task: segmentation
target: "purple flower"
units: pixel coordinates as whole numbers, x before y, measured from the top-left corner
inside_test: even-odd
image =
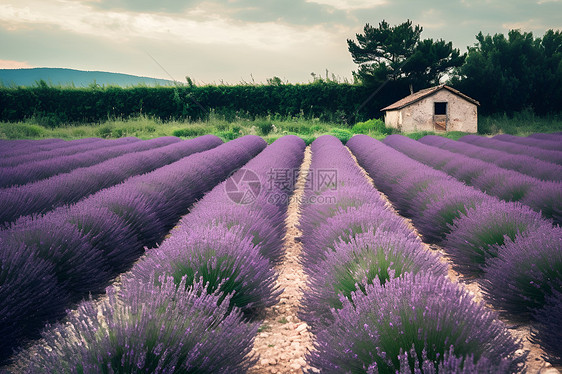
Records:
[[[446,263],[441,260],[438,254],[423,247],[420,241],[405,237],[401,234],[378,231],[358,235],[351,239],[349,243],[337,243],[334,252],[330,252],[326,255],[326,259],[307,269],[308,279],[308,287],[304,295],[302,314],[305,320],[310,324],[325,326],[332,321],[332,315],[329,309],[342,307],[341,295],[351,300],[351,294],[359,289],[363,292],[367,284],[378,282],[384,284],[391,279],[400,276],[405,273],[431,272],[439,275],[446,275],[448,268]]]
[[[451,365],[451,361],[443,361],[447,354],[466,361],[486,359],[489,364],[510,369],[502,372],[521,372],[527,355],[516,352],[522,347],[511,335],[495,314],[473,301],[470,293],[445,277],[426,273],[415,275],[407,273],[401,277],[390,280],[383,285],[376,283],[366,286],[365,293],[358,291],[352,294],[352,301],[342,298],[342,309],[333,311],[335,320],[330,327],[317,333],[314,351],[307,356],[310,365],[324,372],[396,372],[402,368],[407,372],[414,371],[415,367],[446,365]],[[414,352],[409,356],[416,359],[404,360],[404,352]],[[409,370],[404,368],[408,361]]]
[[[533,313],[544,306],[547,298],[555,292],[562,293],[562,229],[558,227],[544,226],[519,234],[512,240],[506,240],[505,244],[497,249],[497,257],[486,263],[484,279],[482,287],[489,301],[500,311],[508,312],[510,317],[527,321],[531,318]]]
[[[485,201],[473,208],[468,209],[467,212],[454,221],[445,239],[443,246],[452,258],[455,268],[466,276],[479,275],[483,272],[482,268],[491,258],[498,257],[498,246],[502,246],[507,239],[514,239],[519,235],[527,235],[543,226],[552,228],[552,224],[541,217],[540,213],[534,211],[529,208],[518,203],[508,203],[490,200]]]
[[[532,337],[531,341],[540,345],[543,350],[547,353],[547,360],[554,365],[562,365],[562,292],[555,292],[547,298],[544,307],[536,312],[533,317],[536,322],[531,331]]]
[[[210,372],[233,373],[244,372],[256,361],[250,354],[258,325],[243,322],[238,310],[228,313],[226,303],[217,306],[218,296],[206,293],[204,284],[197,283],[187,288],[184,280],[178,287],[171,278],[161,278],[158,287],[154,282],[130,284],[118,294],[112,290],[108,290],[108,298],[99,305],[92,301],[81,304],[77,312],[69,315],[67,325],[57,325],[44,333],[45,344],[40,344],[20,354],[17,360],[21,372],[33,373],[45,371],[64,372],[136,372],[165,373]]]
[[[303,243],[303,263],[307,266],[317,263],[325,259],[329,252],[334,251],[335,245],[339,242],[350,242],[352,238],[359,234],[378,231],[392,233],[399,233],[406,237],[417,239],[413,231],[409,228],[404,220],[393,212],[387,209],[381,209],[380,205],[365,204],[359,207],[350,207],[340,211],[332,217],[328,218],[324,223],[310,232],[303,233],[302,241]]]
[[[201,279],[207,286],[208,292],[213,293],[218,290],[222,295],[220,301],[230,295],[231,308],[235,306],[241,308],[248,317],[275,303],[280,292],[275,286],[276,274],[270,266],[268,260],[260,255],[259,248],[253,245],[249,237],[241,237],[223,225],[213,227],[193,227],[184,231],[179,229],[158,248],[152,249],[143,260],[136,264],[126,282],[147,282],[152,277],[157,278],[163,274],[172,276],[178,284],[184,277],[187,286]]]

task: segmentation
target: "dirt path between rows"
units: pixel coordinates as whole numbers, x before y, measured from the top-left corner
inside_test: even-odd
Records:
[[[529,342],[530,333],[530,329],[529,325],[521,325],[505,319],[500,319],[509,326],[518,326],[509,329],[510,333],[516,338],[521,340],[523,344],[524,350],[529,350],[529,355],[527,359],[527,373],[532,374],[538,373],[543,374],[560,374],[561,372],[543,359],[544,351],[536,344]],[[485,303],[482,291],[476,282],[467,283],[462,280],[460,274],[452,269],[452,261],[447,256],[445,250],[441,247],[434,244],[430,245],[421,241],[428,250],[439,252],[442,256],[443,261],[449,265],[448,277],[454,282],[461,284],[472,294],[475,302],[483,303],[488,309],[495,310],[490,304]],[[410,219],[401,216],[385,194],[377,189],[376,185],[373,180],[364,169],[360,166],[352,152],[348,149],[351,155],[354,159],[365,177],[369,182],[379,193],[386,202],[388,207],[404,220],[413,231],[422,239],[422,237],[412,223]]]
[[[248,372],[252,374],[263,373],[301,373],[305,370],[310,369],[305,360],[306,353],[312,349],[312,335],[308,329],[308,325],[298,318],[298,312],[302,295],[306,285],[306,276],[299,261],[302,245],[299,240],[302,233],[298,228],[300,213],[300,202],[304,192],[305,181],[309,171],[311,160],[310,146],[305,149],[305,154],[293,195],[290,201],[286,222],[286,234],[284,240],[285,254],[283,260],[276,269],[278,276],[277,285],[284,290],[280,297],[279,303],[270,308],[266,309],[264,319],[255,341],[252,353],[260,356],[259,362]]]

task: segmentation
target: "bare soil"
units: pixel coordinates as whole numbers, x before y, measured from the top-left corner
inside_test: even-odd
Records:
[[[254,343],[253,354],[259,355],[259,362],[248,372],[252,374],[263,373],[301,373],[305,370],[310,369],[305,360],[306,353],[313,348],[312,335],[309,331],[308,325],[298,318],[298,312],[303,293],[306,286],[306,276],[299,261],[302,246],[299,240],[302,233],[298,228],[300,213],[299,201],[303,195],[305,182],[309,170],[311,159],[310,147],[307,147],[293,196],[288,207],[288,212],[286,220],[285,253],[283,261],[276,269],[278,276],[277,284],[284,290],[280,297],[279,303],[266,310],[264,319]]]

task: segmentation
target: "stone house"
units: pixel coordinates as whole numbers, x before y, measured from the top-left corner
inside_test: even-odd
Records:
[[[477,109],[479,102],[452,88],[443,84],[416,92],[382,109],[385,113],[385,123],[387,127],[395,128],[404,132],[427,131],[460,131],[472,133],[477,133]]]

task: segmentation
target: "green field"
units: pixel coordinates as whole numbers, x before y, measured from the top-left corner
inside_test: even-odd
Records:
[[[326,134],[334,135],[344,141],[348,140],[353,134],[360,133],[366,134],[378,139],[382,139],[389,134],[399,132],[385,128],[381,121],[375,120],[359,123],[352,127],[332,122],[325,122],[318,119],[294,118],[273,119],[269,117],[258,118],[254,120],[240,119],[231,122],[218,115],[211,115],[209,120],[196,122],[172,121],[164,122],[157,118],[139,116],[123,120],[110,120],[100,123],[51,127],[44,126],[40,121],[32,119],[21,122],[0,122],[0,139],[35,139],[48,138],[75,139],[89,137],[116,138],[130,136],[147,139],[165,136],[176,136],[184,138],[191,138],[207,134],[214,134],[226,141],[245,135],[252,134],[261,136],[270,143],[283,135],[292,134],[301,136],[308,144],[319,136]],[[504,115],[486,116],[479,117],[479,133],[483,135],[493,135],[503,133],[524,136],[538,132],[545,133],[562,131],[562,120],[559,116],[539,117],[527,111],[510,117]],[[404,134],[415,139],[434,133],[420,132]],[[440,134],[455,139],[467,134],[459,132]]]

